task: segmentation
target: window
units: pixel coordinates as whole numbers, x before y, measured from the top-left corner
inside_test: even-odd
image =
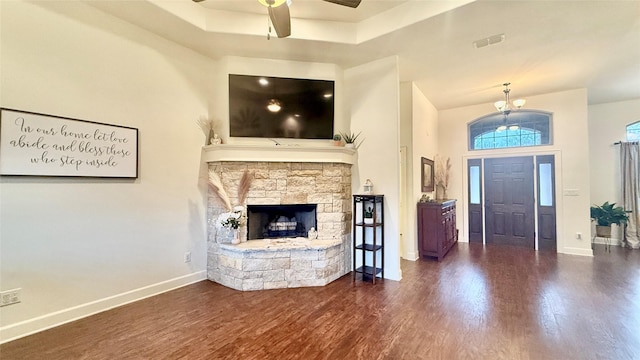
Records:
[[[546,112],[526,110],[520,110],[510,114],[506,117],[500,113],[493,114],[479,118],[469,124],[469,150],[494,149],[514,147],[525,147],[551,144],[551,114]]]
[[[517,129],[495,130],[487,132],[476,137],[474,141],[473,149],[488,149],[512,147],[534,146],[541,144],[541,135],[540,131],[528,129],[518,128]]]
[[[626,127],[626,133],[627,141],[640,141],[640,121],[631,124]]]
[[[539,197],[538,201],[540,206],[553,206],[553,171],[551,163],[540,163],[539,166],[538,176],[539,190]]]
[[[470,204],[481,204],[481,195],[480,197],[481,192],[480,169],[480,165],[469,166],[469,192]]]

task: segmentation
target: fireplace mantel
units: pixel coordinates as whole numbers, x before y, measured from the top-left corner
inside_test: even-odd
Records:
[[[212,162],[231,161],[260,162],[305,162],[328,163],[337,163],[354,164],[356,161],[357,153],[355,149],[337,146],[319,146],[315,147],[288,145],[253,145],[224,144],[220,145],[209,145],[203,147],[203,160],[208,163]]]

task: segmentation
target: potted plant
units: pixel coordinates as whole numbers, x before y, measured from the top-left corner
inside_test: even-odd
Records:
[[[611,203],[605,202],[604,204],[591,206],[590,211],[590,216],[592,220],[596,222],[596,235],[599,237],[604,237],[609,238],[611,235],[611,224],[615,224],[619,226],[626,223],[628,220],[628,215],[623,208],[619,206],[615,206],[615,203]]]
[[[356,148],[356,150],[359,146],[359,144],[356,144],[356,142],[361,133],[362,132],[360,132],[356,134],[352,133],[340,133],[345,142],[345,147],[350,148]]]
[[[364,210],[364,223],[367,224],[373,224],[373,209],[370,205],[368,208]]]
[[[333,137],[333,142],[334,146],[341,146],[342,144],[342,138],[340,134],[335,134]]]

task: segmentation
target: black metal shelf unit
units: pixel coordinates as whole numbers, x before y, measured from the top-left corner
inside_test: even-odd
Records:
[[[357,274],[362,274],[362,279],[366,280],[370,279],[375,285],[376,276],[384,277],[384,195],[353,195],[353,276],[354,281]],[[358,259],[360,259],[360,266],[358,266]]]

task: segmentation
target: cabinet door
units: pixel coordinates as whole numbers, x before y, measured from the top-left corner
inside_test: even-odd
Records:
[[[419,255],[424,256],[426,251],[428,247],[426,243],[428,223],[427,220],[427,213],[426,215],[427,209],[423,206],[418,206],[418,243]]]
[[[433,207],[425,206],[420,208],[420,220],[422,229],[419,241],[420,248],[422,249],[423,254],[437,251],[436,241],[437,233],[437,220],[435,215],[436,213],[433,209]]]

